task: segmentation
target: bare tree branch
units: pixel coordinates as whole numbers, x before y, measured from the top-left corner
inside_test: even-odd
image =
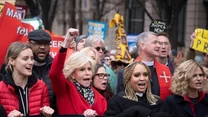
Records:
[[[148,0],[147,2],[149,2],[152,6],[159,17],[161,17],[159,12],[158,7],[156,7],[152,0]]]
[[[114,5],[113,7],[102,13],[102,18],[104,16],[112,10],[114,10],[117,6],[122,4],[125,0],[123,0],[119,2]]]
[[[142,6],[143,6],[144,10],[147,15],[151,20],[151,21],[155,20],[153,18],[147,10],[145,6],[145,5],[142,4],[140,0],[137,0],[138,3]]]

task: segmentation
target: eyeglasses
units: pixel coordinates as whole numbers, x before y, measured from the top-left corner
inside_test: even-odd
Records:
[[[166,46],[170,44],[167,42],[157,42],[161,45],[165,45]]]
[[[106,61],[111,61],[111,59],[105,58],[107,59],[103,59]]]
[[[97,76],[101,79],[105,79],[103,78],[105,77],[109,78],[110,76],[110,74],[101,73],[98,73],[94,75]]]
[[[105,51],[105,47],[96,47],[94,48],[98,51],[102,50],[104,52]]]
[[[51,45],[51,43],[49,42],[36,42],[30,41],[31,44],[35,46],[42,46],[42,45],[46,47]]]

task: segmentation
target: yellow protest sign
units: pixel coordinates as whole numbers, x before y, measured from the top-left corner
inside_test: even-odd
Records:
[[[208,53],[208,30],[202,29],[197,28],[195,31],[196,37],[194,40],[192,47],[194,49],[201,52]]]

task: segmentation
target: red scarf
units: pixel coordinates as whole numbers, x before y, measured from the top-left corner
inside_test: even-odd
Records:
[[[160,98],[163,100],[165,100],[167,96],[169,96],[171,93],[171,91],[169,90],[171,82],[172,76],[170,71],[168,67],[162,64],[161,64],[155,60],[154,61],[154,65],[156,69],[157,76],[158,78],[160,90]],[[140,57],[136,57],[138,58],[134,61],[140,61],[143,59]]]

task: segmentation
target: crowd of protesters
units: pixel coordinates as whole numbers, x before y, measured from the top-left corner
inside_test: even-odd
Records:
[[[207,54],[204,54],[204,60],[201,64],[194,60],[195,54],[195,50],[189,48],[186,57],[182,53],[171,50],[171,46],[168,35],[164,33],[157,34],[153,32],[144,32],[138,35],[136,39],[136,47],[130,54],[135,60],[129,64],[116,61],[116,53],[106,51],[105,44],[101,37],[94,35],[88,36],[84,35],[80,35],[78,29],[71,28],[67,30],[65,38],[56,56],[53,58],[49,55],[51,38],[49,34],[43,30],[35,30],[29,33],[27,43],[17,42],[11,43],[8,49],[5,58],[5,63],[1,66],[0,83],[0,117],[22,117],[40,115],[48,117],[66,115],[71,116],[76,115],[88,117],[104,116],[109,117],[204,117],[208,116],[208,88],[207,73],[208,69]],[[193,33],[191,37],[193,42],[195,34]]]

